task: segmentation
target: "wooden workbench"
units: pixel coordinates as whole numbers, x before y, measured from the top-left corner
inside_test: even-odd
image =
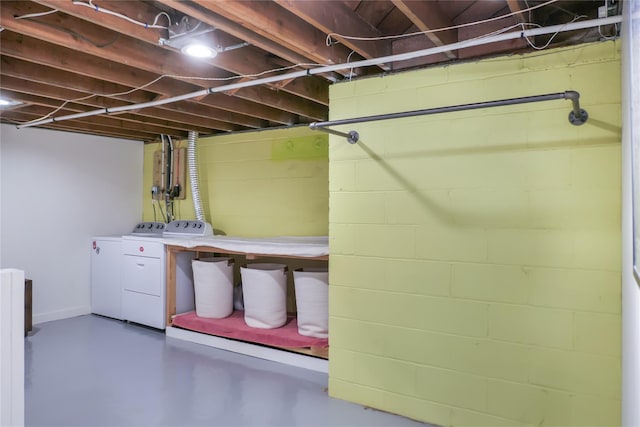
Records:
[[[236,277],[239,273],[238,270],[241,265],[245,264],[245,260],[254,260],[259,259],[265,262],[273,262],[286,263],[289,267],[289,271],[299,268],[313,266],[328,266],[329,255],[317,256],[305,256],[273,254],[249,253],[225,249],[217,247],[207,246],[186,247],[168,244],[166,246],[166,326],[172,326],[173,317],[176,313],[176,254],[183,252],[196,252],[198,257],[205,253],[210,254],[221,254],[232,257],[235,261]],[[280,347],[281,349],[328,359],[328,348],[297,349]],[[291,301],[288,301],[288,308],[291,308]],[[289,291],[287,295],[293,295]]]

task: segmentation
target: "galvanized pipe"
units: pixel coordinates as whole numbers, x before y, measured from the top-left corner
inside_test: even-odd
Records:
[[[569,99],[572,101],[573,111],[569,115],[569,121],[574,125],[581,125],[585,123],[588,118],[588,114],[585,110],[580,108],[579,100],[580,94],[576,91],[565,91],[565,99]]]
[[[585,110],[581,109],[579,105],[579,93],[575,91],[566,91],[564,92],[507,99],[449,106],[392,113],[329,121],[319,122],[314,122],[309,125],[309,129],[317,130],[336,135],[345,137],[349,143],[353,144],[357,142],[359,138],[358,132],[352,130],[347,133],[334,130],[327,127],[333,126],[410,117],[462,111],[502,106],[563,99],[570,99],[573,104],[573,109],[569,115],[569,121],[575,125],[580,125],[587,121],[588,115]]]
[[[341,70],[382,64],[428,56],[452,50],[462,49],[497,42],[511,40],[520,38],[575,30],[619,23],[623,20],[620,15],[604,18],[575,22],[540,28],[536,28],[471,39],[446,45],[409,52],[347,63],[321,66],[300,71],[219,86],[177,96],[141,103],[109,108],[105,108],[62,116],[43,119],[16,125],[18,129],[90,116],[134,110],[167,104],[200,97],[215,93],[219,93],[237,89],[282,81],[307,76]]]

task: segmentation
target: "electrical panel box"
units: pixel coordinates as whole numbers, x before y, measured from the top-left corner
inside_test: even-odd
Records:
[[[171,195],[170,199],[185,199],[186,191],[185,192],[186,176],[186,148],[177,148],[173,150],[171,174],[171,188],[165,189],[166,181],[166,175],[168,171],[166,166],[167,152],[163,153],[160,149],[154,152],[153,163],[152,197],[156,200],[164,200],[168,189]]]

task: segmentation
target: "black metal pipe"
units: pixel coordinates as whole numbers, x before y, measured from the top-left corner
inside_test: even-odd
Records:
[[[579,104],[579,93],[575,91],[566,91],[564,92],[531,96],[475,103],[408,111],[407,112],[391,113],[346,119],[320,122],[314,122],[309,125],[310,129],[322,131],[336,135],[346,137],[350,143],[354,143],[358,141],[358,134],[355,130],[348,133],[336,131],[326,127],[333,126],[366,122],[436,114],[511,105],[562,99],[568,99],[572,101],[573,105],[573,110],[570,114],[569,119],[572,124],[576,125],[580,125],[587,121],[588,115],[585,110],[580,109]]]
[[[565,98],[572,101],[573,111],[569,115],[569,120],[571,124],[576,125],[581,125],[585,123],[588,118],[588,114],[585,110],[580,108],[579,100],[580,94],[576,91],[565,91]]]
[[[323,123],[330,123],[328,122],[313,122],[308,125],[311,130],[318,130],[327,133],[335,135],[344,137],[352,144],[358,141],[360,135],[355,131],[351,131],[347,133],[338,131],[324,127],[329,125],[318,126]]]
[[[566,91],[564,92],[565,96],[565,100],[566,99],[572,100],[573,110],[575,114],[579,114],[580,112],[579,99],[580,95],[578,92],[574,91]]]

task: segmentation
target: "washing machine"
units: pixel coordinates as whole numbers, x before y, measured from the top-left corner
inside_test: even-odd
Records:
[[[90,292],[91,312],[116,319],[123,320],[122,307],[122,280],[123,276],[122,247],[122,235],[115,236],[96,236],[91,239],[90,284]],[[161,237],[165,227],[165,223],[155,222],[141,222],[136,224],[130,234],[148,237],[153,236]]]
[[[162,232],[147,229],[150,233],[143,233],[144,226],[140,227],[140,232],[134,232],[122,237],[122,319],[159,329],[166,329],[166,257],[165,242],[170,242],[171,238],[195,236],[200,236],[205,232],[211,230],[211,226],[201,221],[186,221],[180,220],[167,224]],[[195,305],[192,268],[191,263],[196,254],[191,252],[186,252],[176,255],[176,314],[194,310]]]

